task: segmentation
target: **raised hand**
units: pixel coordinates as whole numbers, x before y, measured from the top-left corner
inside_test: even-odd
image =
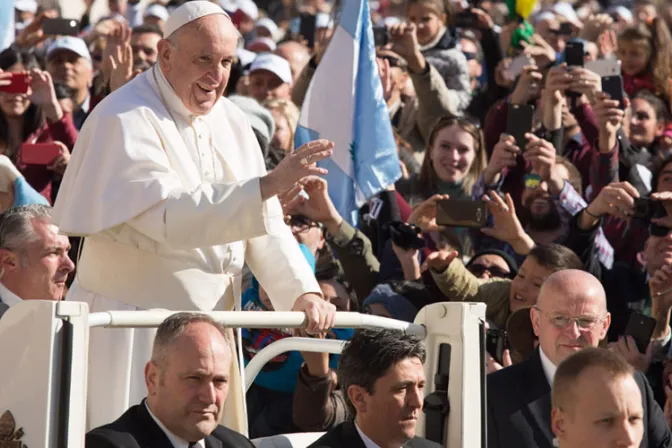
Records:
[[[632,216],[634,209],[634,199],[639,198],[639,192],[628,182],[614,182],[604,187],[593,201],[589,205],[586,210],[589,215],[596,217],[600,217],[604,215],[611,215],[623,219],[627,219]]]
[[[534,247],[534,243],[526,233],[517,217],[514,203],[510,195],[507,193],[504,201],[497,192],[492,191],[487,194],[483,198],[494,221],[492,228],[482,228],[481,232],[487,235],[510,244],[518,253],[525,254]]]
[[[59,120],[63,117],[63,112],[56,96],[54,87],[51,75],[47,71],[43,71],[38,69],[34,69],[30,71],[31,81],[31,88],[30,99],[32,103],[42,107],[48,119],[55,121]]]
[[[484,183],[487,185],[492,185],[499,180],[500,174],[504,168],[516,166],[517,158],[521,151],[515,143],[515,139],[513,136],[506,134],[501,134],[499,140],[493,149],[493,153],[488,164],[483,173],[484,179]]]
[[[454,259],[458,257],[458,251],[453,251],[442,250],[431,253],[424,262],[421,267],[421,272],[424,272],[430,269],[440,273],[445,271],[449,266]]]
[[[421,229],[423,233],[427,233],[435,231],[441,231],[444,227],[437,225],[436,218],[437,201],[442,200],[449,199],[449,195],[444,195],[436,194],[416,206],[412,211],[407,221],[410,224],[415,225]]]

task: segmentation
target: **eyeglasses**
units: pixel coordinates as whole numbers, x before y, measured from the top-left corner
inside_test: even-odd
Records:
[[[513,278],[512,273],[501,268],[497,266],[486,266],[479,264],[471,264],[468,268],[469,271],[477,277],[482,276],[486,271],[489,272],[492,277],[503,278]]]
[[[301,215],[293,215],[285,217],[285,222],[288,226],[296,228],[299,232],[303,232],[315,227],[320,227],[320,224],[309,219]]]
[[[467,52],[463,51],[462,53],[463,53],[467,61],[474,60],[478,60],[478,56],[477,53],[473,52]]]
[[[566,329],[575,322],[580,330],[593,330],[597,324],[603,321],[606,316],[601,318],[595,317],[573,317],[561,315],[551,315],[538,307],[534,306],[536,310],[546,315],[553,326],[558,329]]]

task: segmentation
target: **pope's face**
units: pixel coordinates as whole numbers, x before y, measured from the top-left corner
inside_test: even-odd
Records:
[[[193,21],[177,31],[168,39],[161,40],[158,45],[161,68],[167,79],[187,109],[195,115],[205,115],[211,110],[222,95],[228,82],[232,63],[236,55],[237,33],[230,20],[221,14],[212,14]]]

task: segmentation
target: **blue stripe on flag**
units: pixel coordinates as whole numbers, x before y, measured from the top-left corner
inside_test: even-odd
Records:
[[[359,40],[360,34],[361,34],[360,29],[361,6],[362,0],[344,0],[344,5],[341,12],[338,25],[350,34],[353,38],[353,40]],[[367,11],[368,9],[368,0],[364,0],[367,5]]]
[[[7,2],[0,7],[0,51],[1,51],[10,46],[14,41],[14,35],[15,31],[14,24],[14,9],[9,1],[5,0]]]

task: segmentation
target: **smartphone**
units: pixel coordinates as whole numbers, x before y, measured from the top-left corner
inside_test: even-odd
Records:
[[[61,153],[60,146],[54,143],[39,143],[35,144],[23,144],[21,147],[19,157],[20,162],[26,165],[50,165]]]
[[[46,35],[64,35],[75,36],[79,35],[80,27],[79,23],[76,19],[53,18],[45,18],[42,22],[42,29]]]
[[[577,42],[573,41],[571,42],[567,42],[565,49],[565,61],[568,66],[573,66],[584,67],[584,60],[585,50],[583,42]]]
[[[31,79],[29,73],[11,73],[11,76],[7,79],[4,80],[9,80],[10,84],[4,86],[0,86],[0,92],[19,94],[27,93],[30,85]]]
[[[521,54],[512,60],[508,68],[504,72],[506,76],[510,79],[514,80],[523,72],[524,67],[535,64],[533,60],[529,55],[525,54]]]
[[[463,12],[457,13],[455,17],[455,28],[475,28],[477,21],[477,16],[470,10],[468,10]]]
[[[634,200],[634,207],[633,218],[643,219],[648,222],[653,218],[658,218],[665,217],[667,214],[662,202],[654,200],[650,198],[638,198]]]
[[[617,75],[613,76],[609,76],[603,77],[601,82],[602,86],[602,91],[610,95],[611,99],[619,101],[619,109],[624,110],[625,108],[623,82],[621,75]]]
[[[503,358],[504,350],[508,348],[508,343],[507,332],[503,330],[495,329],[488,329],[486,333],[486,349],[488,353],[492,356],[494,360],[500,364],[503,364]]]
[[[534,107],[528,104],[522,105],[509,104],[508,108],[506,132],[514,137],[517,145],[522,152],[527,144],[527,140],[524,135],[532,131],[534,113]]]
[[[437,202],[436,219],[437,224],[441,226],[483,228],[487,223],[488,217],[488,213],[485,201],[475,201],[463,199],[448,199],[446,200],[441,200]]]
[[[598,59],[600,60],[590,61],[586,62],[584,66],[587,69],[595,73],[601,77],[621,75],[621,60],[605,59]]]
[[[316,26],[316,15],[305,13],[300,14],[300,26],[299,33],[303,38],[307,40],[309,49],[314,47]]]
[[[388,30],[386,26],[373,26],[374,45],[377,47],[381,47],[387,45],[389,42],[389,34]]]
[[[631,312],[624,334],[624,335],[633,337],[640,353],[645,353],[650,342],[651,337],[653,334],[656,323],[656,319],[634,311]]]

